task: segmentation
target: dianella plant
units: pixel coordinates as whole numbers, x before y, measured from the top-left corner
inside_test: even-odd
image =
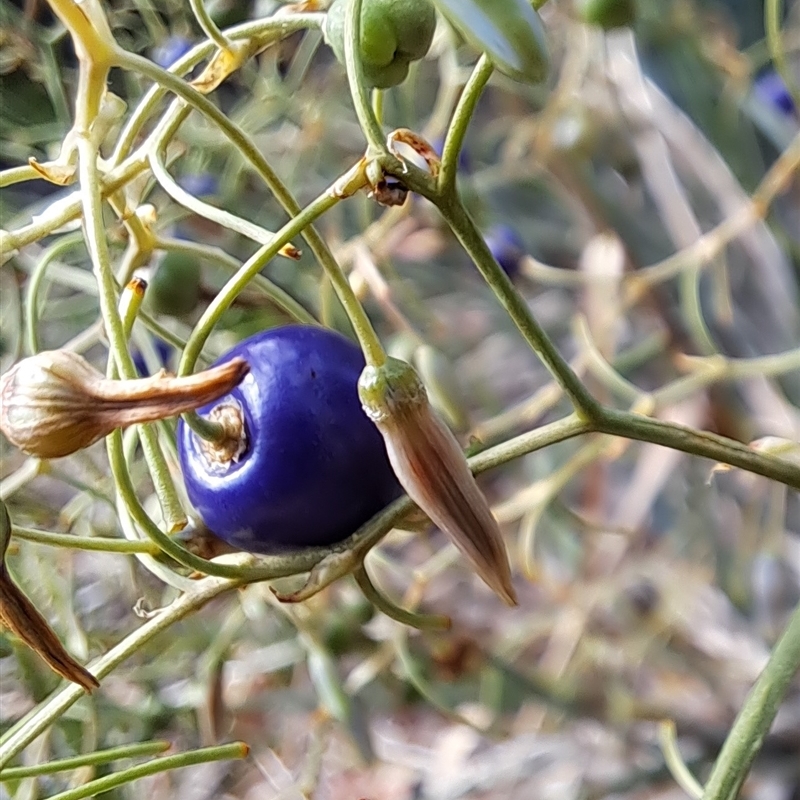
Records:
[[[0,429],[5,440],[0,475],[1,780],[11,797],[176,797],[209,781],[207,797],[545,797],[657,796],[666,781],[698,800],[790,795],[799,784],[800,462],[799,19],[778,0],[746,8],[648,0],[309,0],[303,2],[51,0],[2,6],[0,162]]]

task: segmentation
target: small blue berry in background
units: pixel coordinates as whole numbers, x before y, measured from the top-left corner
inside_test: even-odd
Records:
[[[774,70],[768,70],[757,77],[754,83],[754,90],[756,94],[762,101],[786,115],[792,115],[795,111],[795,105],[791,95],[781,76]]]
[[[201,173],[197,174],[187,174],[178,178],[178,184],[187,192],[197,198],[208,197],[216,195],[218,191],[218,182],[216,178],[209,173]]]
[[[457,161],[457,170],[465,172],[469,172],[471,168],[471,162],[463,146],[459,153]],[[441,159],[444,147],[444,137],[440,136],[435,139],[431,142],[431,145],[434,150],[439,156]]]
[[[169,68],[173,64],[188,52],[194,44],[184,37],[178,36],[170,36],[161,44],[153,50],[152,59],[155,63],[165,69]]]
[[[169,368],[170,357],[172,350],[171,346],[161,338],[155,337],[153,340],[154,347],[162,368]],[[148,368],[143,355],[137,348],[132,351],[132,359],[135,367],[140,377],[147,377],[151,374]]]
[[[514,228],[505,224],[496,224],[490,228],[485,237],[486,244],[495,259],[510,279],[514,280],[519,273],[521,261],[525,254],[525,247],[519,235]]]

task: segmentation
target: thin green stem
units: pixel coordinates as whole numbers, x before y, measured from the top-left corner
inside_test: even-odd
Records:
[[[21,165],[0,171],[0,189],[21,182],[43,178],[31,165]]]
[[[439,191],[443,193],[452,192],[455,184],[459,154],[462,148],[467,129],[483,90],[491,76],[494,70],[492,63],[484,53],[478,61],[469,79],[466,84],[453,114],[446,136],[442,152],[442,162],[438,180]]]
[[[296,14],[280,18],[271,17],[245,23],[226,30],[225,34],[233,41],[242,41],[253,38],[259,43],[254,49],[258,50],[261,45],[306,28],[319,28],[325,15],[320,13]],[[133,146],[143,126],[168,91],[157,82],[144,96],[126,124],[120,135],[111,160],[112,164],[117,165],[126,157]],[[197,45],[169,68],[169,72],[177,76],[183,75],[212,53],[214,45],[210,40]],[[175,109],[170,109],[164,119],[175,113]]]
[[[153,147],[150,156],[150,164],[153,175],[164,190],[175,202],[196,214],[262,245],[269,243],[274,237],[274,233],[258,225],[224,210],[215,207],[196,198],[182,188],[168,172],[163,160],[163,152],[157,147]]]
[[[201,416],[195,411],[188,411],[183,414],[182,417],[187,426],[199,437],[204,440],[211,443],[218,443],[222,442],[226,439],[227,435],[225,427],[221,424]]]
[[[167,771],[205,763],[224,760],[245,758],[249,752],[249,748],[245,743],[238,742],[230,744],[206,748],[156,759],[94,780],[75,788],[51,796],[50,800],[83,800],[114,789],[141,778]]]
[[[154,556],[161,552],[160,548],[154,543],[147,541],[133,541],[103,537],[83,537],[70,534],[62,534],[30,528],[15,526],[13,533],[14,537],[25,541],[44,545],[74,549],[125,554],[146,553]]]
[[[767,0],[764,6],[764,19],[767,43],[770,55],[778,73],[782,78],[796,105],[800,105],[800,90],[787,61],[780,28],[783,11],[783,0]]]
[[[384,113],[384,106],[385,94],[383,90],[379,89],[373,89],[372,94],[372,106],[373,112],[378,123],[380,126],[382,124]]]
[[[401,608],[382,594],[373,584],[364,566],[363,565],[355,570],[354,577],[359,587],[369,602],[387,616],[404,625],[421,630],[448,630],[451,626],[451,621],[449,617],[441,615],[420,614]]]
[[[154,248],[171,252],[179,252],[215,263],[227,270],[235,273],[241,266],[240,262],[221,249],[213,246],[180,239],[162,238],[156,240]],[[251,284],[265,295],[280,309],[296,321],[305,324],[318,324],[317,319],[287,292],[275,284],[259,272],[251,280]]]
[[[668,769],[680,787],[694,800],[702,800],[703,788],[691,772],[682,757],[676,739],[676,730],[674,722],[670,720],[662,722],[659,726],[659,742]]]
[[[153,741],[130,745],[126,745],[48,762],[29,766],[11,767],[4,769],[0,772],[0,780],[5,781],[16,780],[74,770],[80,767],[102,765],[119,760],[160,754],[166,751],[171,747],[171,743],[167,741]]]
[[[737,718],[715,763],[702,796],[704,800],[735,800],[754,760],[770,728],[793,679],[800,668],[800,604],[794,611],[784,632],[774,648],[767,664],[749,694]]]
[[[601,406],[592,396],[560,353],[532,314],[527,304],[517,291],[513,284],[494,258],[473,221],[455,193],[451,191],[439,197],[439,210],[483,276],[526,340],[561,386],[579,414],[590,421],[601,415]]]
[[[359,42],[362,19],[362,0],[350,0],[345,16],[344,33],[344,42],[345,64],[350,91],[359,123],[368,143],[368,151],[375,155],[388,153],[385,137],[371,105],[362,63],[361,63]]]
[[[192,613],[197,611],[214,598],[241,585],[240,581],[210,577],[198,582],[195,589],[184,594],[124,639],[91,665],[90,670],[100,681],[159,634]],[[86,693],[78,684],[69,684],[30,712],[0,737],[0,769],[4,766],[48,728]]]
[[[607,433],[627,438],[661,445],[697,456],[703,457],[761,475],[800,490],[800,467],[786,460],[760,453],[739,442],[705,431],[700,431],[673,423],[641,416],[634,413],[609,409],[604,409],[599,417],[593,421],[592,427],[599,432]]]
[[[83,236],[79,232],[61,238],[47,249],[41,256],[27,284],[25,301],[26,309],[25,313],[26,321],[26,347],[29,354],[33,355],[39,352],[39,346],[38,335],[39,307],[43,305],[41,296],[43,283],[50,264],[70,249],[83,242]]]
[[[221,31],[209,14],[204,4],[203,0],[189,0],[191,8],[197,22],[204,34],[222,50],[230,50],[231,43]]]
[[[561,419],[536,428],[483,451],[469,458],[468,463],[474,474],[479,474],[534,451],[592,432],[592,426],[579,418],[576,413]]]
[[[136,371],[127,348],[127,343],[121,319],[117,307],[117,287],[111,264],[103,219],[102,200],[99,175],[97,165],[97,148],[86,135],[80,135],[78,139],[80,183],[86,233],[87,245],[98,285],[100,306],[111,351],[112,358],[124,378],[131,379],[136,377]]]

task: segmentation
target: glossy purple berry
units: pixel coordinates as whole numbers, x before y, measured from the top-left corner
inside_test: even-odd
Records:
[[[492,227],[485,236],[485,240],[488,247],[495,259],[507,275],[513,280],[518,275],[521,261],[525,253],[524,245],[519,235],[511,226],[504,224],[497,224]]]
[[[251,371],[234,391],[198,411],[202,417],[219,413],[220,407],[238,408],[245,427],[244,450],[236,460],[216,460],[208,455],[208,445],[181,421],[177,433],[178,452],[189,499],[209,529],[234,547],[253,552],[269,553],[338,542],[349,536],[402,492],[389,462],[382,436],[361,408],[356,385],[365,363],[360,350],[342,335],[320,327],[293,325],[264,331],[238,344],[216,363],[223,363],[237,356],[245,357]]]

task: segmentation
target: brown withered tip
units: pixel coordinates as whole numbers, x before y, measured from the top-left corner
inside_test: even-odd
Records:
[[[57,350],[44,352],[22,360],[0,378],[0,429],[10,442],[29,455],[45,459],[62,457],[89,446],[114,430],[176,416],[214,401],[237,386],[249,371],[247,361],[239,358],[190,376],[174,377],[163,371],[155,376],[131,380],[109,380],[80,356],[69,351]]]
[[[49,624],[33,604],[16,585],[3,564],[0,568],[0,623],[19,638],[34,651],[59,675],[79,685],[88,693],[99,687],[99,683],[96,677],[74,659],[66,650]]]

